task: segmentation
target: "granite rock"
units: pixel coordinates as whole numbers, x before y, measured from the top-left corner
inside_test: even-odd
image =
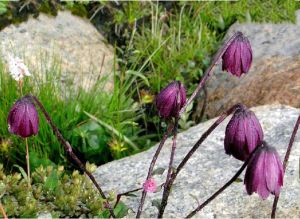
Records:
[[[2,51],[4,59],[10,52],[23,58],[29,67],[31,72],[40,72],[42,67],[42,72],[51,72],[51,66],[60,65],[57,69],[61,68],[62,80],[67,81],[76,86],[80,86],[87,89],[93,85],[98,78],[104,76],[109,78],[104,89],[112,90],[113,84],[113,76],[112,72],[113,68],[114,51],[112,46],[107,43],[104,38],[88,20],[74,15],[67,11],[59,11],[56,17],[52,17],[41,13],[38,18],[30,18],[29,20],[18,25],[11,25],[3,29],[0,33],[0,41],[2,45]]]
[[[300,107],[300,96],[296,94],[300,93],[300,79],[299,75],[300,67],[300,10],[296,12],[297,16],[297,23],[267,24],[246,23],[241,24],[237,23],[230,28],[227,34],[226,38],[230,37],[235,31],[241,31],[248,37],[252,47],[253,53],[253,62],[249,72],[240,78],[235,77],[221,70],[221,65],[217,66],[212,76],[207,83],[207,107],[204,115],[207,118],[211,118],[219,114],[221,111],[238,102],[242,102],[252,107],[261,105],[277,103],[296,107]],[[197,108],[194,114],[194,118],[200,118],[204,96],[200,95]]]
[[[207,139],[190,160],[179,175],[174,185],[164,217],[184,217],[197,206],[197,201],[202,202],[234,175],[243,163],[225,154],[223,145],[225,128],[230,118],[227,118]],[[242,182],[236,182],[207,206],[199,213],[195,216],[206,218],[256,218],[269,217],[273,199],[273,195],[263,202],[257,194],[249,196],[246,194],[245,187]],[[145,179],[151,159],[157,147],[157,145],[147,151],[119,160],[111,162],[98,168],[95,173],[96,178],[106,191],[113,190],[117,193],[128,191],[140,187]],[[256,114],[260,121],[264,130],[265,140],[277,149],[282,160],[284,156],[292,131],[294,125],[300,112],[300,110],[291,107],[280,105],[267,105],[258,107],[252,109]],[[299,218],[300,214],[300,185],[299,174],[300,136],[298,133],[290,159],[278,207],[277,216],[281,218]],[[216,120],[213,119],[189,129],[179,134],[177,146],[175,163],[177,166],[179,162],[201,135]],[[151,205],[151,201],[161,198],[162,191],[156,193],[148,194],[145,203],[143,217],[157,217],[157,208]],[[167,168],[171,144],[171,140],[168,139],[157,161],[156,168],[160,167]],[[134,217],[140,198],[141,192],[137,192],[138,197],[124,197],[122,199],[132,210],[128,217]],[[163,175],[156,175],[155,178],[159,184],[165,180],[166,174],[166,170]],[[243,179],[243,173],[240,179]]]

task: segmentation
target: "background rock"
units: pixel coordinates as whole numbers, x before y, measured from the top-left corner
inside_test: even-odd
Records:
[[[169,203],[166,209],[164,217],[183,217],[197,206],[197,202],[195,197],[202,202],[232,177],[243,163],[225,154],[223,146],[225,128],[229,119],[228,117],[208,138],[189,161],[178,177],[175,185],[169,199]],[[223,218],[225,217],[236,218],[246,217],[251,218],[257,218],[270,217],[271,208],[273,200],[273,195],[263,202],[256,193],[251,196],[247,196],[243,182],[235,183],[210,204],[204,208],[202,212],[198,213],[196,217],[213,218]],[[139,154],[109,163],[98,168],[95,174],[98,180],[105,190],[113,190],[119,193],[131,190],[141,186],[146,176],[151,159],[157,147],[157,145],[149,150]],[[258,107],[253,109],[261,122],[265,135],[264,139],[278,150],[280,156],[283,160],[286,149],[295,123],[300,112],[298,109],[280,105],[269,105]],[[299,174],[300,138],[297,136],[290,159],[278,207],[277,216],[280,218],[299,218],[300,214],[300,185]],[[177,167],[179,162],[201,135],[216,120],[213,119],[198,125],[178,135],[178,139],[175,163]],[[160,199],[162,192],[152,194],[148,194],[145,204],[143,217],[157,217],[157,209],[151,205],[151,200]],[[169,139],[163,149],[158,160],[156,167],[161,167],[166,168],[168,164],[171,144],[171,140]],[[125,197],[121,199],[135,211],[137,209],[141,192],[137,192],[138,197]],[[159,183],[163,182],[166,176],[166,172],[162,175],[154,177]],[[134,213],[130,213],[129,217],[134,217]]]
[[[60,11],[56,17],[52,17],[42,14],[36,19],[32,18],[24,22],[17,26],[13,25],[8,26],[0,32],[0,41],[2,44],[4,57],[10,52],[15,54],[24,58],[26,63],[29,65],[31,70],[36,69],[40,70],[41,63],[46,67],[46,71],[50,69],[52,62],[61,63],[62,75],[66,80],[70,80],[77,86],[88,88],[95,83],[101,72],[101,76],[108,75],[109,79],[106,85],[106,89],[111,90],[113,85],[113,60],[114,54],[113,47],[107,44],[104,38],[88,20],[75,16],[66,11]]]
[[[232,26],[228,32],[227,37],[231,36],[233,32],[240,31],[244,33],[249,39],[251,43],[254,58],[250,72],[239,79],[225,72],[221,71],[221,65],[218,66],[207,84],[208,97],[207,98],[208,103],[205,115],[208,119],[218,115],[221,111],[240,101],[250,107],[267,104],[278,103],[298,107],[300,106],[300,96],[296,94],[300,93],[300,79],[299,75],[300,67],[300,11],[297,11],[297,24],[255,24],[251,23],[245,24],[236,24]],[[201,100],[202,96],[199,102],[194,117],[199,117],[203,104]]]

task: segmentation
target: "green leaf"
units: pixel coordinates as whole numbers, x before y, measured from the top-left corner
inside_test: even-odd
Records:
[[[33,171],[37,168],[41,166],[45,167],[48,166],[55,166],[55,164],[50,160],[46,158],[40,158],[38,154],[39,153],[37,153],[33,151],[29,153],[29,155],[31,171]]]
[[[129,194],[125,194],[124,196],[132,197],[136,197],[138,196],[132,193],[127,193]]]
[[[27,175],[25,170],[20,166],[16,164],[14,165],[13,166],[18,168],[23,177],[23,178],[27,180]]]
[[[0,2],[0,15],[2,15],[6,13],[7,11],[7,3],[9,2]]]
[[[148,79],[141,73],[136,71],[130,70],[129,70],[125,72],[127,73],[125,74],[129,75],[133,75],[138,77],[142,79],[147,86],[150,86]]]
[[[234,181],[238,183],[242,182],[244,181],[240,178],[238,178]]]
[[[161,201],[163,200],[160,199],[156,199],[152,200],[151,204],[152,202],[152,206],[154,206],[159,210],[161,205]]]
[[[200,203],[197,196],[193,195],[194,194],[189,194],[195,201],[196,199],[196,201],[199,206]]]
[[[50,175],[48,176],[46,181],[44,185],[45,189],[50,190],[52,191],[56,189],[59,183],[59,178],[56,172],[57,171],[52,171]]]
[[[164,173],[165,169],[165,168],[160,167],[156,169],[152,172],[152,176],[155,175],[162,175]]]
[[[129,208],[123,203],[121,202],[120,201],[116,207],[115,206],[114,212],[117,218],[121,218],[125,217],[128,213]]]

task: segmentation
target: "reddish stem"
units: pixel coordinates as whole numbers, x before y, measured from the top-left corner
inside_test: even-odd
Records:
[[[203,87],[205,83],[211,75],[211,73],[214,67],[220,59],[227,49],[228,47],[236,37],[240,36],[243,34],[240,32],[236,32],[224,45],[223,47],[219,49],[212,62],[208,69],[206,70],[204,75],[195,90],[189,98],[186,103],[180,111],[180,115],[185,112],[186,109],[189,104],[194,100],[196,96],[200,91],[202,87]]]
[[[145,181],[149,180],[152,174],[156,161],[161,150],[170,133],[172,132],[174,125],[171,123],[169,123],[169,124],[166,131],[163,136],[159,145],[154,155],[150,164],[146,180]],[[147,193],[145,190],[143,190],[140,202],[137,213],[136,218],[140,218],[142,211],[144,203]]]
[[[178,128],[178,118],[176,118],[175,121],[175,123],[173,132],[172,145],[170,158],[168,170],[167,176],[166,180],[165,185],[167,185],[169,181],[171,176],[172,170],[174,159],[176,147],[177,130]]]
[[[163,196],[160,209],[159,208],[158,218],[162,218],[168,199],[171,189],[172,186],[177,176],[181,170],[194,153],[208,136],[210,135],[215,128],[225,120],[227,116],[228,116],[241,106],[242,105],[238,104],[236,105],[235,105],[225,112],[211,125],[206,132],[204,132],[200,138],[196,143],[190,150],[178,166],[175,172],[173,173],[172,174],[169,182],[166,186],[163,193]]]
[[[259,148],[262,146],[257,146],[253,152],[252,150],[252,152],[244,163],[234,176],[222,187],[217,191],[214,194],[201,204],[187,216],[184,218],[190,218],[192,217],[198,212],[202,209],[214,199],[220,194],[234,182],[236,181],[236,180],[247,166],[250,160],[258,149]]]
[[[294,129],[291,136],[290,140],[285,156],[283,164],[283,168],[285,174],[289,158],[292,148],[300,123],[300,114],[299,116],[294,127]],[[277,196],[275,196],[273,203],[272,209],[271,218],[275,218],[276,214],[277,204],[279,199],[279,195]]]
[[[2,215],[3,219],[7,219],[8,218],[6,213],[1,203],[0,204],[0,211]]]
[[[51,119],[49,115],[42,104],[38,99],[37,97],[29,95],[33,100],[39,107],[46,119],[48,123],[51,127],[54,133],[60,142],[64,147],[65,150],[70,157],[74,160],[81,170],[85,172],[91,180],[98,190],[103,199],[106,199],[109,212],[112,217],[115,218],[115,216],[113,210],[108,201],[103,191],[97,182],[92,174],[88,171],[84,165],[74,153],[72,148],[68,141],[65,140],[60,132]]]

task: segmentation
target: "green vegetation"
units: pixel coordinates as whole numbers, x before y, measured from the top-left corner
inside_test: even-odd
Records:
[[[53,61],[51,70],[45,73],[46,79],[37,78],[44,69],[37,70],[32,78],[26,78],[24,93],[32,93],[40,99],[65,137],[73,146],[77,154],[84,160],[100,164],[138,152],[149,147],[158,140],[165,124],[157,115],[153,105],[154,96],[169,82],[176,79],[182,81],[188,88],[188,95],[193,90],[210,62],[211,57],[215,53],[227,30],[235,22],[276,22],[295,21],[294,11],[300,7],[300,3],[292,0],[284,1],[256,1],[252,0],[232,2],[162,2],[158,4],[153,2],[121,2],[117,5],[113,2],[82,2],[70,1],[62,3],[55,1],[6,2],[0,4],[0,19],[3,26],[23,20],[31,14],[36,15],[41,12],[55,15],[58,10],[66,9],[79,16],[88,18],[99,30],[103,32],[110,42],[116,45],[116,63],[114,92],[110,93],[103,92],[102,88],[107,79],[100,80],[90,91],[80,90],[75,91],[59,81],[61,70],[59,64]],[[10,108],[19,96],[16,82],[11,79],[4,65],[0,62],[0,134],[1,138],[0,159],[7,164],[24,164],[25,145],[22,140],[8,133],[6,119]],[[41,117],[40,132],[35,138],[29,138],[31,163],[34,169],[40,165],[66,164],[66,158],[62,147],[56,139],[46,121]],[[186,129],[195,123],[191,119],[191,113],[186,113],[180,122],[180,129]],[[99,19],[103,25],[99,25]]]
[[[49,166],[46,168],[38,167],[32,175],[32,184],[31,188],[28,188],[26,172],[22,168],[18,166],[20,173],[15,173],[11,175],[6,175],[3,171],[3,167],[0,163],[0,198],[8,217],[23,218],[29,218],[36,217],[40,214],[45,213],[50,213],[52,217],[77,217],[81,216],[88,217],[108,217],[109,213],[105,206],[105,200],[103,200],[89,179],[85,175],[81,175],[77,170],[68,175],[64,170],[64,166],[59,166],[56,168]],[[122,217],[127,214],[128,208],[121,202],[115,207],[115,213],[118,217]],[[117,200],[113,192],[109,192],[109,200],[112,204]],[[95,170],[97,166],[93,165],[87,164],[87,168],[91,171]]]
[[[115,48],[114,91],[109,93],[102,90],[108,78],[102,78],[88,91],[68,85],[68,81],[62,82],[60,66],[54,56],[50,64],[51,68],[46,71],[42,64],[48,65],[45,60],[41,60],[42,65],[35,70],[30,69],[33,75],[24,81],[24,94],[30,93],[38,97],[63,135],[71,144],[82,161],[88,161],[98,165],[136,153],[151,147],[159,139],[165,127],[165,122],[159,118],[153,104],[155,95],[172,80],[181,80],[188,89],[187,94],[191,93],[199,81],[230,26],[236,22],[294,22],[296,9],[300,9],[300,2],[292,0],[274,0],[264,1],[246,0],[222,2],[142,2],[136,1],[124,2],[86,1],[82,2],[74,1],[61,2],[56,0],[46,1],[33,0],[23,1],[0,2],[0,30],[12,23],[17,24],[32,16],[37,17],[39,13],[46,13],[55,16],[59,10],[69,10],[74,14],[90,20]],[[76,171],[71,174],[74,168],[68,161],[62,146],[57,140],[40,112],[40,126],[38,135],[29,139],[30,155],[33,182],[32,189],[27,189],[26,174],[22,168],[25,164],[25,144],[23,140],[9,133],[7,125],[7,115],[14,102],[20,97],[17,82],[11,78],[2,60],[0,60],[0,162],[5,165],[0,167],[0,199],[10,217],[36,217],[39,212],[48,211],[55,217],[77,217],[81,215],[91,217],[108,217],[108,213],[104,208],[102,199],[97,195],[88,179]],[[181,130],[187,129],[196,122],[192,120],[191,107],[178,123]],[[116,207],[118,217],[126,215],[127,209],[122,203]],[[66,165],[67,173],[65,173],[60,165]],[[14,172],[6,176],[4,172]],[[111,202],[115,197],[111,193]]]
[[[123,80],[116,80],[114,91],[109,93],[103,91],[103,87],[107,80],[106,78],[101,79],[88,92],[82,89],[75,91],[73,86],[69,85],[65,82],[60,81],[60,67],[53,61],[51,69],[47,72],[43,72],[42,67],[39,72],[32,72],[33,75],[25,79],[23,94],[31,93],[37,96],[44,105],[54,122],[65,137],[72,145],[79,156],[84,160],[88,160],[99,165],[107,162],[113,159],[117,159],[136,152],[140,151],[142,145],[145,147],[150,146],[150,141],[149,136],[139,136],[140,132],[144,131],[136,121],[143,116],[143,112],[138,103],[133,100],[130,96],[132,84],[132,77],[140,77],[136,74],[127,74],[123,77],[126,82],[122,86],[117,84]],[[24,165],[25,159],[25,148],[24,141],[20,138],[13,135],[8,132],[7,119],[8,112],[15,101],[19,98],[19,94],[17,82],[12,79],[2,62],[0,62],[0,134],[1,138],[0,147],[0,161],[11,165],[6,165],[7,169],[16,163]],[[46,165],[53,164],[66,164],[66,157],[62,146],[57,140],[42,114],[40,112],[40,123],[38,135],[29,139],[30,151],[30,160],[32,168],[36,168],[42,164]],[[41,70],[46,77],[44,79],[39,76]],[[69,94],[77,94],[72,96]]]

